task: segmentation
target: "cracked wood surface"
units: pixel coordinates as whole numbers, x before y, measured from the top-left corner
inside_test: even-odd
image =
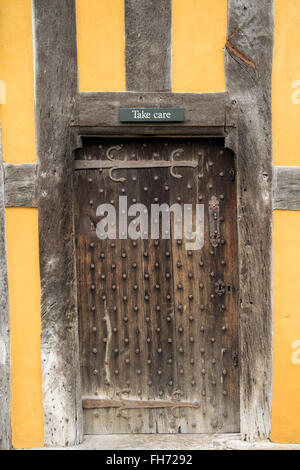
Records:
[[[249,65],[253,68],[255,68],[255,64],[250,60],[248,59],[239,51],[237,49],[232,43],[231,40],[236,34],[239,29],[238,27],[228,38],[225,45],[228,50],[241,60]]]
[[[84,409],[85,432],[90,434],[118,432],[170,432],[197,433],[216,429],[229,432],[239,430],[239,397],[237,287],[236,192],[232,176],[233,160],[231,152],[224,152],[223,141],[158,139],[117,141],[97,138],[83,140],[83,146],[75,157],[86,162],[106,161],[111,149],[122,143],[119,159],[135,158],[134,167],[121,170],[118,176],[127,177],[123,183],[112,182],[107,171],[100,172],[92,168],[74,171],[76,202],[75,216],[80,335],[82,389],[85,397],[105,398],[104,404],[106,408],[94,413],[92,409]],[[205,242],[203,251],[188,252],[184,249],[185,239],[175,241],[155,236],[156,241],[146,239],[133,242],[129,239],[112,241],[98,239],[96,235],[97,220],[96,211],[102,201],[118,201],[121,194],[126,194],[129,200],[145,204],[149,209],[152,201],[171,204],[177,201],[194,204],[198,201],[205,201]],[[128,423],[117,418],[116,411],[107,407],[109,398],[114,405],[116,392],[130,384],[130,403],[134,400],[168,401],[173,390],[182,390],[184,402],[201,402],[201,411],[187,408],[176,422],[168,410],[145,409],[141,412],[131,411],[132,420]],[[181,169],[184,178],[174,180],[166,164],[162,167],[148,168],[145,162],[157,163],[152,156],[168,161],[183,148],[181,157],[193,164]],[[211,238],[217,222],[211,228],[208,219],[218,215],[215,210],[208,214],[209,200],[222,193],[212,201],[218,200],[220,220],[219,241]],[[144,169],[136,169],[136,160],[143,163]]]
[[[230,132],[225,144],[235,152],[237,165],[239,254],[240,304],[241,405],[241,432],[244,439],[251,440],[266,438],[270,435],[272,391],[272,228],[272,120],[271,100],[272,80],[272,61],[274,26],[274,9],[273,0],[256,1],[228,0],[228,38],[234,30],[234,47],[238,54],[229,49],[225,55],[226,77],[226,86],[231,98],[231,105],[232,120],[237,123],[237,130]]]
[[[271,335],[270,267],[272,198],[271,189],[272,170],[271,163],[271,62],[273,39],[273,0],[253,1],[229,0],[228,40],[235,50],[227,46],[226,69],[227,88],[232,98],[232,107],[235,111],[225,116],[213,95],[154,93],[84,94],[76,98],[79,108],[79,119],[72,121],[88,129],[98,126],[115,128],[119,125],[116,110],[120,105],[132,107],[186,103],[188,120],[182,128],[192,124],[223,127],[225,122],[238,122],[238,130],[231,132],[226,142],[236,153],[238,165],[238,184],[239,236],[241,241],[240,266],[241,292],[240,298],[242,371],[241,409],[243,437],[249,439],[268,436],[270,427],[272,350]],[[41,212],[40,230],[50,235],[52,246],[41,236],[42,311],[43,319],[43,370],[46,443],[61,445],[79,442],[81,438],[81,423],[78,372],[76,309],[74,290],[73,237],[64,238],[64,233],[71,233],[69,173],[70,156],[68,125],[73,116],[73,106],[76,94],[76,53],[74,0],[53,1],[50,11],[45,0],[34,0],[37,56],[37,102],[36,107],[40,169],[39,178],[38,199]],[[200,113],[194,112],[198,98],[201,102]],[[230,36],[238,27],[239,31],[232,42]],[[42,177],[44,170],[50,175],[47,181]],[[149,131],[149,135],[159,132],[157,127]],[[215,112],[211,112],[210,101]],[[258,202],[254,208],[253,199]]]
[[[183,130],[186,127],[225,127],[226,123],[226,118],[225,114],[228,97],[227,93],[211,93],[207,94],[191,93],[174,93],[142,92],[138,93],[134,92],[116,92],[114,93],[105,92],[101,93],[82,93],[77,96],[78,114],[72,124],[75,126],[110,128],[114,126],[120,126],[119,117],[119,108],[158,107],[170,108],[175,107],[185,107],[185,120],[180,126],[167,124],[150,126],[148,123],[144,124],[138,124],[141,134],[146,129],[152,129],[152,134],[157,132],[162,129],[170,129],[171,134],[174,127],[178,135],[179,128]],[[128,129],[130,126],[122,124],[115,132],[120,133],[122,128]]]
[[[76,13],[75,0],[51,0],[51,7],[48,0],[33,0],[36,57],[35,80],[36,85],[35,106],[38,161],[38,174],[37,197],[39,216],[39,235],[40,257],[42,333],[41,341],[42,355],[42,376],[43,380],[45,441],[46,445],[73,445],[82,441],[82,414],[79,363],[77,306],[75,282],[74,248],[72,206],[72,183],[73,159],[70,134],[70,122],[74,113],[75,98],[77,90]]]
[[[171,90],[171,0],[164,0],[163,2],[155,0],[125,0],[125,51],[126,73],[126,85],[128,91],[135,91],[139,90],[148,91],[167,91]]]

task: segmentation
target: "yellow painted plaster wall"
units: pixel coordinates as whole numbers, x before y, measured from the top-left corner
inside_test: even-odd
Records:
[[[226,40],[227,18],[227,0],[172,0],[172,90],[175,92],[187,92],[212,93],[225,92],[224,49]]]
[[[6,210],[6,226],[8,257],[9,292],[11,337],[12,405],[11,416],[13,447],[17,448],[43,446],[43,419],[40,348],[40,288],[39,275],[37,209],[11,208]],[[34,162],[36,158],[35,135],[33,61],[31,6],[31,0],[0,0],[0,82],[0,118],[2,129],[3,159],[7,162],[16,164]]]
[[[299,269],[300,261],[299,235],[300,231],[300,211],[274,211],[274,377],[272,423],[271,440],[278,442],[300,442],[300,283]],[[275,0],[275,40],[273,82],[273,120],[274,142],[274,165],[300,165],[299,137],[300,131],[300,56],[299,52],[300,36],[300,2],[296,0]]]
[[[7,242],[10,310],[12,369],[12,439],[14,448],[25,448],[37,446],[43,446],[43,416],[40,345],[41,324],[40,319],[40,289],[38,239],[38,217],[37,210],[29,208],[7,208],[6,213],[6,226]]]
[[[37,214],[36,209],[15,208],[7,210],[7,232],[11,319],[12,377],[12,418],[13,442],[15,447],[29,447],[42,445],[43,435],[40,353],[40,337]],[[300,252],[297,241],[300,228],[300,212],[276,211],[274,215],[274,395],[272,425],[272,439],[281,442],[300,442],[299,416],[300,349],[299,298],[300,284],[298,270],[300,262]],[[0,117],[3,129],[3,151],[5,161],[19,163],[35,161],[33,97],[31,11],[30,0],[0,0],[0,103],[3,103],[3,83],[6,87],[6,104],[0,104]],[[173,0],[172,79],[174,92],[221,92],[225,90],[223,52],[226,36],[227,0]],[[79,59],[79,91],[125,91],[124,28],[124,0],[77,0],[78,55]],[[282,165],[300,165],[299,154],[297,150],[298,130],[300,119],[300,82],[300,61],[297,49],[300,37],[300,3],[296,0],[275,0],[276,20],[273,92],[274,132],[274,163]]]
[[[77,14],[77,36],[78,58],[79,88],[79,92],[106,91],[114,92],[119,91],[125,91],[126,87],[125,82],[125,36],[124,13],[124,0],[76,0]]]
[[[273,119],[274,141],[274,165],[300,165],[299,137],[300,133],[300,55],[299,51],[300,37],[300,4],[299,0],[275,0],[275,40],[273,74]]]
[[[300,230],[300,211],[274,211],[274,218],[274,386],[272,428],[271,440],[278,442],[300,442],[300,298],[299,294],[300,290],[299,272],[300,260],[300,251],[298,243]]]
[[[6,90],[1,92],[3,105],[0,104],[0,120],[2,127],[3,158],[5,162],[14,163],[27,163],[36,161],[35,134],[34,103],[33,60],[32,35],[31,6],[31,0],[0,0],[0,79]],[[5,101],[3,98],[6,94]]]

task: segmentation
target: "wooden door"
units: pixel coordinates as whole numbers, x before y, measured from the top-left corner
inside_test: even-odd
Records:
[[[194,433],[239,432],[238,318],[237,313],[238,280],[237,273],[236,194],[234,161],[232,155],[223,148],[223,140],[194,140],[166,139],[126,140],[86,139],[75,160],[75,219],[82,388],[84,415],[84,431],[89,434],[132,433]],[[99,240],[95,230],[101,217],[96,215],[97,206],[107,202],[118,208],[119,196],[127,196],[128,205],[142,203],[148,208],[150,222],[151,204],[181,204],[204,205],[204,247],[198,250],[186,250],[187,238],[173,239],[174,226],[172,217],[170,239],[164,231],[158,238]],[[184,162],[183,166],[175,166],[174,161]]]

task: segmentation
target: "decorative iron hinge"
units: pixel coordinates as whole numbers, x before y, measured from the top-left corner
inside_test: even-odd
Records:
[[[198,161],[194,160],[175,160],[175,158],[180,156],[185,151],[180,148],[175,150],[171,153],[170,160],[115,160],[111,153],[113,150],[120,151],[123,147],[118,145],[107,148],[106,155],[107,159],[106,161],[100,160],[75,160],[74,170],[91,169],[109,169],[109,175],[112,181],[117,182],[126,182],[126,177],[117,178],[113,177],[113,172],[117,170],[128,169],[162,168],[170,168],[170,172],[171,176],[178,179],[182,178],[182,175],[174,172],[175,167],[187,167],[196,168],[198,165]]]
[[[87,398],[82,400],[83,408],[86,409],[113,408],[118,408],[117,416],[129,419],[129,418],[124,412],[125,410],[136,409],[147,409],[170,408],[171,412],[175,418],[179,418],[178,411],[179,408],[193,408],[197,409],[201,407],[199,402],[178,401],[180,400],[175,398],[184,395],[181,391],[177,390],[172,393],[172,398],[170,401],[164,400],[136,400],[126,399],[122,396],[125,394],[129,394],[131,390],[129,389],[124,389],[118,393],[119,399],[114,400],[112,399],[91,399]]]
[[[219,201],[217,197],[213,195],[209,202],[209,216],[210,238],[210,242],[213,247],[217,247],[219,244],[221,239],[220,226],[220,212]]]

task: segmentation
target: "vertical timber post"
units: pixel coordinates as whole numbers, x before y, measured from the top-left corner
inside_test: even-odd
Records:
[[[228,30],[225,55],[226,83],[231,100],[230,109],[236,109],[229,118],[237,124],[237,130],[229,134],[225,144],[234,151],[236,155],[238,184],[237,189],[238,211],[239,260],[240,296],[240,353],[241,373],[240,377],[241,389],[241,433],[244,439],[249,440],[268,438],[270,433],[272,393],[272,111],[271,107],[274,22],[274,9],[273,0],[247,0],[228,0]]]
[[[74,115],[77,81],[76,12],[75,0],[34,0],[35,58],[35,101],[38,165],[37,197],[38,201],[41,287],[42,343],[42,368],[43,380],[45,435],[45,444],[51,446],[59,445],[65,446],[78,444],[82,439],[82,413],[80,381],[77,308],[74,253],[74,243],[72,207],[72,177],[73,167],[70,128],[70,123]]]
[[[153,0],[125,0],[125,51],[126,81],[127,91],[159,91],[163,92],[171,90],[171,0],[165,0],[161,1]]]

